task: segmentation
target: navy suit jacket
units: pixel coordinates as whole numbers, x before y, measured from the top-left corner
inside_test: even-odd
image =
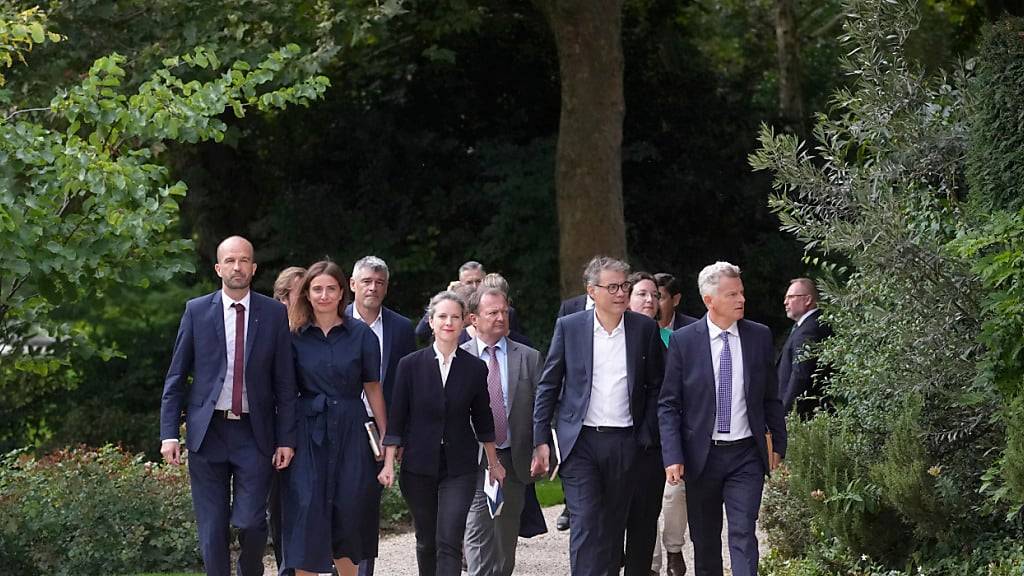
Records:
[[[558,319],[536,395],[534,414],[534,446],[549,443],[551,436],[550,424],[558,400],[556,428],[562,459],[568,458],[579,434],[589,407],[592,389],[593,351],[595,312],[590,310],[575,313]],[[657,444],[657,404],[663,372],[664,348],[657,323],[652,318],[626,310],[624,317],[627,364],[627,378],[634,434],[642,447],[651,447]]]
[[[557,317],[559,318],[578,312],[585,310],[587,294],[583,294],[565,300],[561,303]]]
[[[819,323],[820,311],[807,317],[800,326],[795,326],[784,344],[777,363],[777,372],[781,398],[784,412],[788,413],[792,410],[797,398],[809,390],[814,395],[821,396],[821,389],[815,389],[813,378],[817,367],[817,359],[812,357],[798,362],[798,360],[806,344],[818,342],[831,335],[831,328]]]
[[[432,346],[407,355],[399,361],[394,396],[390,405],[387,432],[382,444],[389,446],[404,446],[402,465],[403,470],[423,475],[438,476],[442,448],[446,459],[447,473],[451,476],[476,472],[478,468],[478,442],[494,442],[494,426],[486,380],[488,373],[486,364],[465,350],[458,348],[452,361],[447,381],[442,387],[441,372]]]
[[[699,477],[704,468],[710,448],[716,413],[716,389],[707,321],[706,317],[671,334],[659,406],[659,417],[664,465],[684,464],[684,477]],[[748,421],[767,473],[769,468],[765,432],[772,431],[774,451],[784,456],[787,442],[785,426],[773,362],[772,336],[768,327],[748,320],[739,320],[738,327],[742,349],[744,384]]]
[[[673,323],[673,330],[677,330],[683,327],[693,323],[697,321],[698,319],[682,313],[676,312],[674,316]]]
[[[171,362],[164,384],[161,406],[161,439],[178,438],[181,413],[185,409],[188,449],[193,452],[200,449],[212,417],[215,405],[224,383],[227,361],[222,294],[218,291],[188,301],[178,331]],[[247,319],[244,364],[246,392],[250,411],[249,418],[258,450],[270,456],[276,447],[295,447],[295,410],[296,396],[295,373],[286,308],[282,303],[251,291],[250,309],[246,311]],[[190,374],[192,378],[192,386],[185,386]]]
[[[390,406],[393,392],[398,362],[403,357],[415,351],[415,338],[411,321],[407,318],[385,307],[381,307],[381,311],[383,327],[383,339],[380,381],[382,382],[383,394],[386,406]],[[349,304],[346,309],[347,316],[352,316],[353,304]]]

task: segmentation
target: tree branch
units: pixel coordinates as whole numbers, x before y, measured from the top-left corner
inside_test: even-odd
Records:
[[[27,113],[48,111],[51,109],[48,107],[42,107],[38,108],[32,108],[17,110],[11,113],[4,118],[5,123],[6,122],[18,115]]]

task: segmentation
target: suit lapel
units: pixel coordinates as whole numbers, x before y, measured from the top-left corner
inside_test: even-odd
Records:
[[[638,341],[640,336],[639,330],[636,329],[634,319],[631,314],[627,310],[624,314],[623,326],[625,334],[624,334],[626,353],[627,379],[629,399],[632,399],[634,388],[636,368],[633,361],[634,358],[638,358],[637,353],[637,348],[641,345]]]
[[[584,333],[582,334],[583,358],[584,362],[586,387],[585,392],[588,405],[591,390],[593,383],[592,379],[593,375],[593,352],[594,330],[596,319],[594,309],[591,309],[588,313],[584,315]]]
[[[714,404],[717,390],[714,373],[713,362],[707,321],[708,322],[707,316],[706,316],[697,321],[700,323],[696,331],[700,334],[698,345],[700,351],[699,356],[704,364],[701,369],[712,393],[712,404]]]
[[[210,316],[211,322],[214,326],[217,336],[218,343],[224,352],[225,362],[227,355],[225,330],[224,321],[224,314],[222,298],[223,298],[222,292],[219,290],[212,295],[210,303]]]
[[[389,364],[389,360],[391,349],[391,344],[393,339],[392,328],[392,319],[386,308],[382,307],[380,312],[382,324],[382,331],[383,335],[380,377],[381,382],[385,381]]]
[[[259,326],[260,315],[262,311],[262,304],[254,293],[250,293],[250,309],[247,320],[247,324],[245,338],[245,362],[244,366],[248,367],[253,344],[255,341]]]
[[[511,414],[519,379],[520,366],[522,355],[518,344],[506,338],[507,346],[506,354],[507,368],[508,388],[507,413]]]
[[[750,357],[754,352],[754,347],[751,342],[744,337],[747,332],[746,327],[746,322],[740,319],[737,323],[737,327],[740,340],[742,354],[744,389],[746,398],[750,398],[750,394],[751,370],[748,368],[754,365]]]

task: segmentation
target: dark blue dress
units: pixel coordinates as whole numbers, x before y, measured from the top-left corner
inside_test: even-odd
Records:
[[[314,324],[302,327],[292,340],[300,399],[297,410],[297,442],[294,459],[285,471],[282,495],[283,569],[300,569],[315,572],[330,572],[333,558],[347,557],[356,564],[377,554],[376,526],[365,508],[375,500],[377,469],[364,427],[366,413],[360,396],[365,382],[378,381],[380,372],[380,352],[377,338],[368,326],[347,316],[344,323],[331,329],[327,336]]]

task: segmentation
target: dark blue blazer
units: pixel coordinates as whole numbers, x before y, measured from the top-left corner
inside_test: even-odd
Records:
[[[390,406],[392,398],[397,367],[399,360],[415,350],[415,338],[411,321],[407,318],[393,311],[386,307],[382,307],[383,339],[380,379],[386,406]],[[347,315],[351,317],[353,305],[349,304],[346,309]]]
[[[683,327],[693,323],[699,319],[679,312],[676,312],[674,316],[673,323],[673,330],[677,330]]]
[[[181,413],[185,409],[188,450],[198,451],[209,427],[215,404],[224,383],[227,361],[222,298],[220,290],[188,301],[178,331],[170,366],[166,375],[161,404],[161,439],[178,438]],[[252,292],[247,317],[244,370],[251,426],[258,450],[270,456],[277,446],[295,447],[295,410],[296,396],[295,373],[286,308],[283,304],[265,296]],[[185,386],[190,374],[192,378],[192,386]]]
[[[557,317],[559,318],[578,312],[585,310],[587,294],[583,294],[565,300],[561,303]]]
[[[558,400],[556,426],[560,451],[563,460],[569,456],[582,427],[589,405],[592,391],[594,310],[575,313],[557,320],[545,365],[536,394],[534,416],[534,446],[550,442],[552,417]],[[664,348],[657,323],[652,318],[626,310],[624,323],[630,408],[636,438],[642,447],[656,446],[658,441],[657,404],[663,372]]]
[[[710,448],[716,413],[716,391],[707,321],[706,317],[674,332],[670,338],[658,412],[660,425],[664,466],[683,463],[685,477],[699,477],[704,468]],[[782,406],[779,398],[773,355],[772,335],[769,328],[756,322],[739,320],[738,328],[742,349],[744,381],[748,421],[767,473],[768,461],[765,434],[768,429],[773,433],[773,451],[785,456],[787,440]]]
[[[456,350],[446,384],[442,386],[441,373],[432,345],[408,355],[400,360],[397,369],[396,387],[390,408],[384,446],[404,446],[402,465],[403,470],[423,475],[438,476],[441,450],[444,450],[448,476],[475,473],[478,469],[478,442],[493,442],[495,437],[493,419],[486,382],[488,370],[484,362],[461,348]]]
[[[814,356],[800,360],[801,355],[808,344],[817,343],[831,335],[831,329],[827,326],[819,323],[820,311],[807,317],[801,325],[795,326],[784,344],[777,363],[777,372],[781,398],[783,405],[784,413],[789,413],[796,403],[797,398],[809,391],[813,396],[821,396],[822,392],[821,388],[814,380],[818,360]]]

